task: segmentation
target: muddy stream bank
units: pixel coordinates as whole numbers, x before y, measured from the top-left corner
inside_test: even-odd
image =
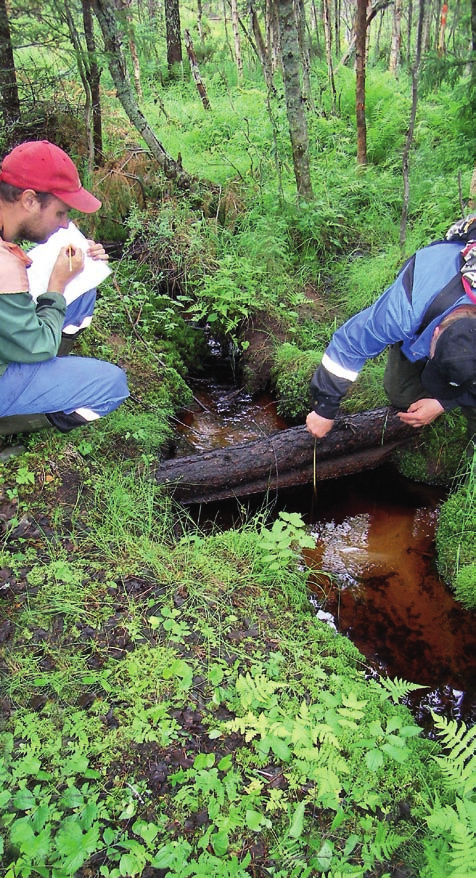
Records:
[[[280,491],[278,496],[267,497],[275,515],[281,510],[300,513],[315,539],[316,549],[306,553],[306,562],[312,571],[309,580],[312,604],[326,614],[339,632],[351,639],[368,661],[368,674],[379,673],[424,685],[406,701],[419,723],[431,727],[430,709],[471,725],[476,721],[476,616],[462,609],[438,575],[435,563],[435,537],[439,506],[446,496],[445,489],[416,484],[404,478],[389,464],[378,469],[319,483],[315,492],[312,485]],[[194,383],[195,405],[185,414],[177,455],[185,455],[255,439],[290,426],[278,416],[273,400],[267,394],[254,399],[226,383]],[[264,498],[255,497],[243,503],[228,501],[189,509],[201,526],[209,521],[226,528],[242,520],[244,507],[251,513],[262,506]]]

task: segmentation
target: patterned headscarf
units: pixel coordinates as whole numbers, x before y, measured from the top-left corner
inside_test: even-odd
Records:
[[[460,240],[466,242],[464,247],[461,252],[463,259],[463,264],[461,268],[462,282],[466,293],[473,302],[476,302],[476,214],[472,214],[453,224],[446,234],[446,241]]]

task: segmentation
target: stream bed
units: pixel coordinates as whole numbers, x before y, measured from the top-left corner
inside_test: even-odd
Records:
[[[315,492],[312,485],[282,491],[271,498],[274,516],[281,510],[300,513],[316,541],[316,550],[306,551],[306,563],[310,568],[309,585],[314,606],[327,614],[338,631],[352,640],[368,662],[368,675],[378,673],[420,684],[425,687],[409,695],[406,702],[421,725],[431,727],[431,710],[472,725],[476,722],[476,614],[464,610],[438,575],[435,562],[435,537],[439,507],[447,495],[444,488],[417,484],[399,475],[389,463],[381,468],[318,483]],[[206,383],[195,388],[196,404],[187,414],[182,431],[184,454],[228,445],[252,440],[289,426],[277,415],[274,401],[266,395],[254,400],[226,385]],[[239,519],[236,502],[229,501],[202,506],[195,512],[202,526],[207,519],[225,528]],[[262,506],[263,498],[252,498],[245,504],[251,513]]]

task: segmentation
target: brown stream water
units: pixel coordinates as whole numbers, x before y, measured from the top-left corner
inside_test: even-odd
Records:
[[[420,724],[431,726],[430,709],[472,725],[476,720],[476,615],[463,610],[436,572],[434,540],[439,506],[446,496],[445,489],[416,484],[402,477],[389,464],[379,469],[319,483],[315,495],[312,485],[282,491],[274,501],[273,515],[283,509],[301,514],[316,542],[316,549],[306,552],[306,562],[312,570],[309,580],[313,604],[331,616],[330,623],[351,639],[369,662],[369,674],[378,673],[420,684],[427,687],[409,695],[407,702]],[[195,387],[197,406],[186,416],[187,426],[182,433],[187,446],[181,453],[190,454],[190,444],[198,451],[254,439],[288,426],[277,415],[272,399],[266,396],[253,400],[227,387],[207,384],[205,388]],[[201,506],[200,521],[210,520],[227,527],[238,518],[236,503],[231,502]],[[263,498],[251,498],[246,505],[251,512],[262,505]]]

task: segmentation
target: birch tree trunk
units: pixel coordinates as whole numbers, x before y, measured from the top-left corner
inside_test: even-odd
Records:
[[[367,161],[366,144],[365,96],[366,54],[366,37],[367,29],[366,0],[357,0],[356,31],[356,117],[357,139],[357,161],[359,165],[365,165]]]
[[[392,25],[392,35],[390,56],[389,63],[389,71],[397,75],[400,61],[401,31],[401,15],[402,7],[401,0],[394,0],[394,11]]]
[[[281,57],[288,122],[292,149],[294,171],[298,194],[306,200],[310,201],[313,197],[310,172],[308,134],[307,123],[302,96],[300,70],[300,53],[293,4],[293,0],[279,0],[279,16],[281,51]]]
[[[95,11],[102,33],[110,71],[116,90],[117,96],[128,118],[145,142],[153,156],[168,178],[176,180],[179,185],[184,186],[190,185],[192,177],[183,170],[180,163],[171,157],[160,142],[139,108],[132,88],[124,54],[121,34],[117,25],[113,0],[95,0]]]
[[[193,44],[189,30],[187,28],[184,32],[184,36],[187,53],[190,63],[192,75],[203,104],[204,109],[207,110],[211,109],[206,89],[201,77],[198,65],[194,51]]]
[[[336,102],[336,92],[332,56],[332,40],[330,19],[329,0],[323,0],[323,11],[325,38],[326,56],[329,83],[331,94],[331,112],[335,114]]]
[[[242,78],[243,74],[243,67],[239,29],[239,20],[237,4],[237,0],[231,0],[231,5],[232,25],[234,45],[235,60],[239,82]]]

